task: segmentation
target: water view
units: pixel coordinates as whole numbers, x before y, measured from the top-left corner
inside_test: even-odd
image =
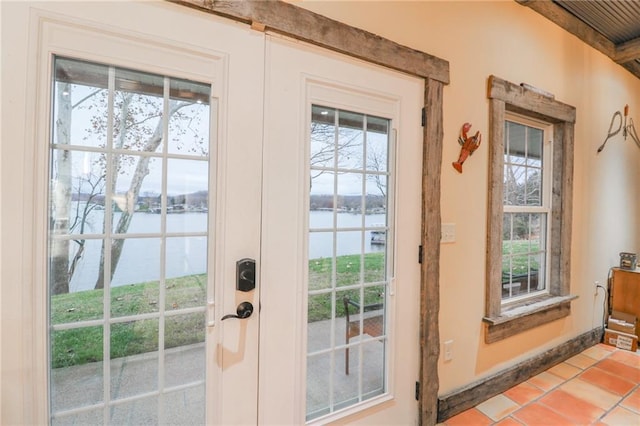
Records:
[[[157,280],[160,278],[161,263],[161,242],[159,238],[127,238],[111,286],[117,286]],[[170,278],[188,275],[205,273],[207,269],[207,244],[205,236],[190,236],[186,237],[166,237],[166,248],[165,277]],[[309,234],[309,259],[333,256],[333,234],[329,229],[333,224],[333,213],[329,211],[311,211],[310,216],[310,228],[319,231]],[[70,285],[70,292],[94,289],[99,269],[100,252],[102,243],[100,239],[90,240],[86,241],[84,258],[78,265]],[[384,250],[384,245],[371,243],[371,231],[346,231],[337,233],[337,256],[348,254],[360,253],[363,244],[366,253]],[[188,212],[166,215],[167,232],[193,233],[206,232],[208,214]],[[161,215],[157,214],[137,212],[133,217],[128,233],[134,235],[149,233],[159,233],[161,229]],[[337,222],[339,227],[345,228],[362,226],[362,218],[361,214],[338,213]],[[365,227],[384,226],[385,214],[365,214]],[[100,232],[104,211],[93,211],[90,223],[91,227],[88,232]]]

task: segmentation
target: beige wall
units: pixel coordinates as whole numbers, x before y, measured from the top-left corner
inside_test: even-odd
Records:
[[[640,80],[604,56],[529,9],[509,1],[428,2],[304,1],[295,4],[450,61],[451,83],[444,91],[444,144],[442,178],[442,222],[456,224],[456,243],[441,245],[441,290],[440,331],[441,341],[454,340],[453,360],[439,365],[440,395],[446,394],[572,338],[601,324],[603,292],[594,297],[594,280],[605,284],[609,268],[619,262],[618,252],[640,250],[640,237],[636,219],[640,205],[638,191],[640,152],[631,139],[624,140],[621,133],[598,155],[595,150],[605,139],[613,112],[629,104],[631,117],[640,125]],[[515,83],[525,82],[555,94],[556,99],[577,107],[575,162],[571,293],[580,297],[572,303],[572,316],[488,346],[483,340],[485,249],[488,156],[488,104],[486,95],[487,77],[492,74]],[[485,143],[464,163],[464,174],[458,174],[450,164],[457,159],[459,147],[456,141],[460,127],[466,121],[483,134]]]

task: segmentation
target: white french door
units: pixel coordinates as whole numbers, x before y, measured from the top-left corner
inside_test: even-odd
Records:
[[[39,39],[37,116],[52,117],[36,127],[35,168],[40,167],[34,252],[46,255],[35,260],[38,277],[46,284],[34,303],[45,308],[34,320],[42,333],[35,338],[47,342],[38,379],[47,381],[47,415],[51,424],[299,424],[308,423],[415,424],[418,412],[413,389],[419,373],[418,323],[421,154],[422,129],[419,122],[423,85],[419,80],[312,47],[251,30],[245,26],[167,4],[123,3],[117,12],[101,4],[47,6],[35,14]],[[123,18],[153,13],[158,20],[138,22]],[[242,270],[254,261],[255,272]],[[171,21],[171,32],[160,24]]]
[[[419,116],[423,86],[419,80],[289,40],[267,38],[262,209],[261,300],[259,391],[259,422],[266,424],[287,424],[344,422],[350,424],[415,424],[418,410],[414,392],[419,369],[418,352],[419,272],[416,255],[420,232],[421,130]]]

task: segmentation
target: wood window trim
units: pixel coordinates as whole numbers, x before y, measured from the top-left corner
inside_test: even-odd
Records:
[[[537,326],[568,316],[570,312],[570,302],[577,297],[570,295],[571,224],[572,210],[574,126],[576,118],[575,107],[556,101],[553,96],[525,85],[518,85],[491,75],[488,82],[488,90],[490,122],[489,147],[489,174],[485,311],[485,343],[492,343],[517,334]],[[502,305],[501,295],[502,255],[504,136],[504,121],[507,113],[515,113],[552,124],[554,141],[551,213],[551,237],[549,242],[550,264],[549,294],[527,299],[519,303]]]
[[[296,6],[280,1],[253,1],[167,0],[172,3],[197,9],[207,13],[249,24],[256,30],[273,32],[391,69],[425,79],[424,108],[422,190],[422,221],[421,244],[423,251],[427,253],[421,265],[420,294],[420,365],[419,424],[436,424],[439,383],[438,376],[438,363],[440,347],[439,328],[439,274],[440,240],[431,236],[441,234],[441,176],[443,141],[443,87],[450,82],[449,62],[445,60],[399,44],[374,34],[339,22]]]

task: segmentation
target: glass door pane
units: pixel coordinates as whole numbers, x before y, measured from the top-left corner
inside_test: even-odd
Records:
[[[215,114],[210,85],[153,74],[59,57],[54,62],[50,160],[49,235],[50,412],[53,424],[205,424],[205,313],[209,284],[207,262],[209,232],[210,118]]]
[[[309,268],[307,367],[307,420],[312,419],[361,402],[386,392],[386,357],[388,338],[386,323],[387,290],[389,279],[391,229],[388,212],[391,201],[388,193],[390,140],[389,136],[390,120],[322,106],[313,105],[310,138]]]

